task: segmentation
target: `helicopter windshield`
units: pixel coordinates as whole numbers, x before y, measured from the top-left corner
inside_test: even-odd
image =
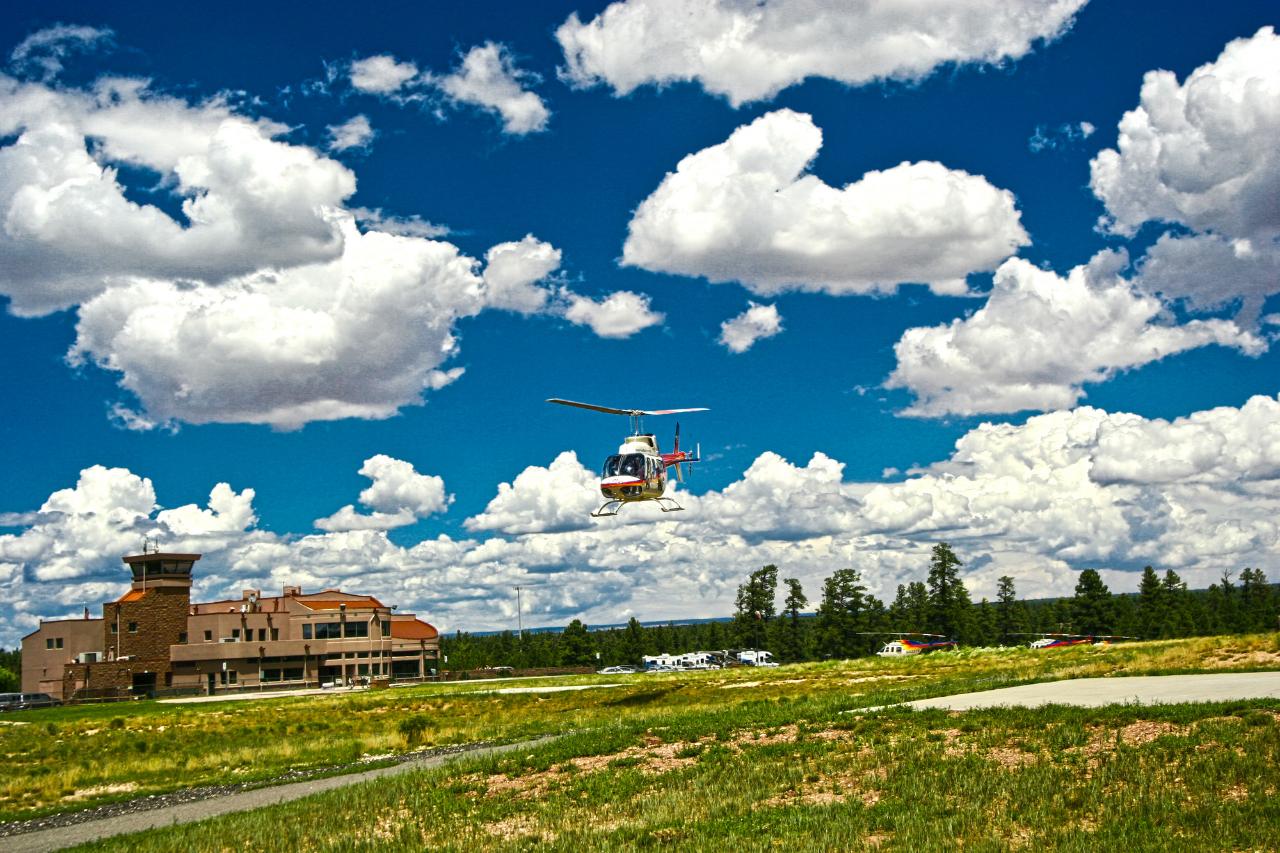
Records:
[[[631,476],[641,479],[645,478],[645,462],[643,454],[612,455],[606,460],[603,472],[603,477],[624,476]]]

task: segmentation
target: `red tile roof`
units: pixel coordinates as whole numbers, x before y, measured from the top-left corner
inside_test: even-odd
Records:
[[[125,593],[122,597],[117,600],[117,603],[125,603],[139,600],[146,594],[146,590],[134,590],[132,589]]]
[[[438,631],[433,626],[418,619],[396,619],[391,622],[391,637],[401,639],[434,639],[438,637]]]

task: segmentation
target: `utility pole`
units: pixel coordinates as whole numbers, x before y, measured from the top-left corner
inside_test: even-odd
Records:
[[[522,640],[523,636],[522,619],[522,596],[521,598],[522,588],[520,585],[516,585],[517,599],[518,632],[518,638]]]

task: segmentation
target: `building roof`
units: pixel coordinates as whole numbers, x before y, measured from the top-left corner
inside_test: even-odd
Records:
[[[125,603],[137,601],[141,599],[146,594],[147,590],[135,589],[131,589],[125,593],[122,597],[118,599],[116,603]]]
[[[361,599],[349,600],[304,600],[298,599],[298,603],[312,610],[337,610],[345,605],[347,609],[388,609],[372,596]]]
[[[391,637],[401,639],[434,639],[438,637],[438,630],[431,625],[416,618],[414,619],[394,619],[391,624]]]
[[[189,553],[159,552],[152,552],[138,555],[130,555],[122,557],[123,562],[130,564],[137,562],[146,562],[157,560],[198,561],[202,556],[201,554]]]

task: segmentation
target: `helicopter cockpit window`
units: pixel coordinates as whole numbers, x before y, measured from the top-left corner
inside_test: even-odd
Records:
[[[641,454],[629,454],[623,457],[621,464],[621,472],[622,474],[639,478],[644,478],[645,474],[645,457]]]
[[[603,477],[624,476],[630,476],[638,478],[645,478],[646,474],[645,458],[643,454],[629,454],[625,455],[616,455],[608,457],[604,466]]]

